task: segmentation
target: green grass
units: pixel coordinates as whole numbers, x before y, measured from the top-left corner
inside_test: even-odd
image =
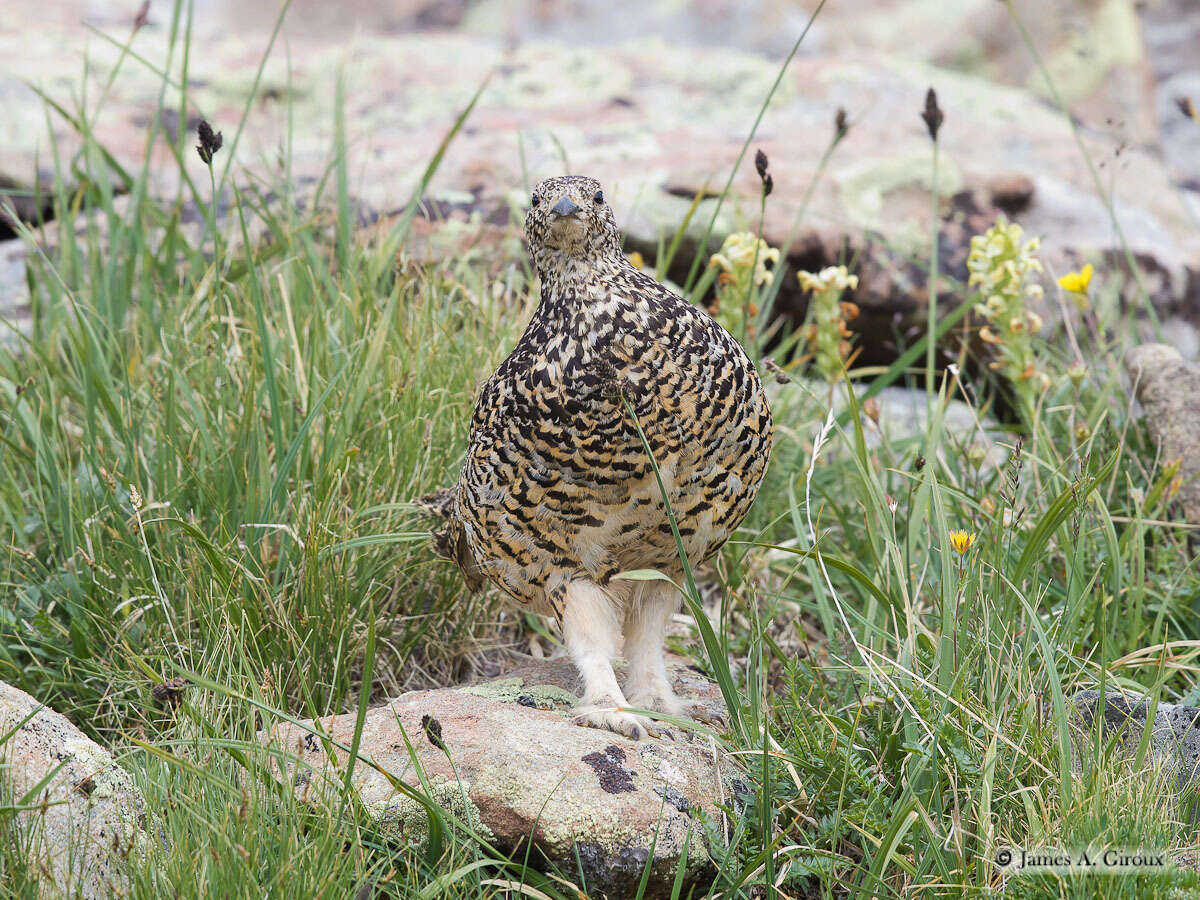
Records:
[[[62,218],[86,202],[84,236],[62,228],[57,248],[33,267],[33,330],[0,358],[1,676],[67,715],[116,753],[146,794],[164,850],[133,864],[134,897],[359,896],[503,895],[501,880],[525,881],[549,896],[573,896],[562,883],[504,859],[432,803],[433,842],[410,848],[381,833],[348,794],[303,805],[271,779],[253,734],[272,719],[351,711],[407,688],[460,681],[499,647],[523,642],[526,626],[485,597],[469,598],[450,568],[432,557],[413,498],[456,477],[475,385],[512,346],[536,299],[524,260],[509,259],[504,291],[469,263],[423,268],[403,258],[404,231],[354,236],[341,151],[334,154],[325,200],[339,212],[328,227],[287,205],[232,192],[233,215],[196,231],[181,224],[181,205],[148,200],[145,171],[116,176],[78,113],[85,153],[61,164],[54,205]],[[1066,718],[1070,695],[1097,684],[1142,690],[1163,701],[1200,700],[1184,644],[1199,639],[1200,567],[1169,507],[1170,477],[1130,409],[1117,363],[1130,330],[1116,314],[1101,313],[1079,385],[1064,374],[1070,361],[1043,346],[1042,365],[1057,377],[1040,405],[999,439],[1000,464],[979,466],[961,437],[943,429],[940,400],[965,396],[983,411],[1004,386],[945,378],[927,427],[909,438],[878,442],[852,397],[848,414],[826,423],[828,394],[794,381],[774,393],[778,438],[768,478],[749,520],[715,567],[725,589],[711,632],[687,646],[734,700],[736,716],[721,745],[742,758],[753,796],[714,844],[719,896],[764,896],[764,883],[778,883],[781,896],[899,896],[983,893],[1002,884],[992,861],[999,846],[1195,848],[1195,837],[1148,759],[1127,760],[1097,738],[1073,754]],[[1200,888],[1194,872],[1010,879],[1005,889],[1020,896],[1131,896]],[[33,895],[35,882],[10,807],[0,803],[0,880],[13,895]],[[151,687],[184,671],[195,679],[174,713],[153,705]],[[921,382],[920,344],[903,363],[863,380]],[[952,553],[947,534],[956,527],[978,534],[968,555]],[[177,159],[198,179],[189,134],[175,140]],[[183,198],[208,211],[207,194],[185,185]],[[271,240],[244,240],[264,220]]]

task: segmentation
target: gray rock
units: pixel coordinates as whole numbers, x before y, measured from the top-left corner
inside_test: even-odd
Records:
[[[1200,361],[1200,328],[1183,317],[1176,315],[1163,318],[1157,325],[1148,321],[1139,324],[1137,333],[1140,341],[1144,343],[1162,342],[1178,351],[1183,358],[1192,361]]]
[[[1192,0],[1156,0],[1138,5],[1147,52],[1147,61],[1153,73],[1156,114],[1159,122],[1160,136],[1167,163],[1175,173],[1184,200],[1190,204],[1196,219],[1200,222],[1200,124],[1185,114],[1177,101],[1188,97],[1200,110],[1200,55],[1196,49],[1200,44],[1200,17]]]
[[[1200,768],[1200,708],[1162,703],[1156,707],[1148,751],[1153,761],[1166,766],[1175,777],[1181,792],[1195,779]],[[1149,710],[1148,700],[1141,695],[1110,689],[1105,692],[1103,709],[1099,711],[1100,693],[1096,690],[1080,691],[1071,699],[1084,733],[1093,728],[1098,710],[1102,716],[1105,739],[1119,734],[1122,746],[1131,753],[1140,744]]]
[[[701,816],[722,822],[718,804],[734,805],[735,770],[713,742],[675,731],[676,739],[632,741],[613,733],[574,725],[570,718],[577,676],[568,659],[534,662],[499,679],[477,685],[408,693],[366,713],[360,754],[418,790],[423,790],[413,760],[420,764],[431,797],[504,852],[518,851],[532,839],[535,851],[574,881],[614,898],[633,896],[647,863],[651,870],[646,897],[669,897],[678,864],[687,846],[684,893],[714,876]],[[284,766],[280,777],[302,797],[339,792],[347,754],[336,750],[332,766],[319,740],[304,729],[283,723],[258,736],[295,758]],[[397,792],[379,772],[360,762],[354,769],[353,783],[366,809],[394,838],[421,843],[427,837],[425,812],[417,802]],[[725,709],[715,686],[675,659],[670,667],[678,695],[699,704],[706,718],[718,718]],[[334,739],[349,745],[355,724],[354,713],[311,722]]]
[[[872,449],[886,444],[896,449],[905,442],[924,440],[929,422],[929,404],[926,390],[899,386],[888,386],[859,407],[867,449]],[[942,413],[942,445],[946,453],[977,447],[982,453],[981,464],[998,465],[1006,458],[995,441],[1002,430],[992,416],[981,417],[976,408],[961,400],[949,398]],[[831,394],[827,382],[793,376],[789,384],[779,385],[768,378],[767,390],[772,407],[784,421],[791,415],[788,411],[789,404],[814,400],[838,417],[849,407],[844,384],[838,384]],[[854,391],[860,396],[869,388],[866,383],[854,383]]]
[[[105,750],[81,733],[71,722],[13,686],[0,682],[0,737],[16,727],[14,734],[0,746],[0,775],[10,796],[18,801],[49,774],[49,782],[26,804],[33,807],[17,814],[17,826],[31,834],[34,857],[51,874],[44,895],[59,893],[87,898],[106,898],[126,887],[125,860],[148,853],[152,845],[146,830],[148,819],[143,798],[131,778]]]
[[[1143,344],[1128,351],[1125,358],[1126,369],[1133,380],[1137,397],[1144,409],[1148,428],[1159,445],[1162,462],[1179,459],[1182,484],[1178,496],[1188,523],[1200,524],[1200,401],[1200,363],[1185,360],[1175,348],[1162,344]]]

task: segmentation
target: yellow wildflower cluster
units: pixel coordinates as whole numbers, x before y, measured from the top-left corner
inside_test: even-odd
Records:
[[[805,271],[798,272],[798,279],[802,288],[817,293],[822,293],[832,291],[843,291],[848,288],[855,289],[858,285],[858,276],[849,274],[848,269],[843,265],[826,267],[816,274]]]
[[[758,309],[751,299],[754,289],[772,284],[773,273],[767,264],[776,265],[780,259],[780,251],[750,232],[739,232],[728,235],[719,252],[710,257],[710,267],[719,269],[717,280],[717,300],[711,311],[720,323],[733,334],[740,333],[745,317],[757,315]],[[745,321],[746,332],[753,334],[753,326]]]
[[[1043,325],[1041,317],[1027,307],[1027,303],[1041,301],[1044,292],[1034,277],[1043,270],[1037,252],[1039,243],[1036,237],[1022,243],[1023,232],[1020,226],[1001,216],[985,234],[973,237],[968,261],[969,285],[978,287],[984,299],[974,310],[989,323],[980,329],[980,338],[991,346],[997,357],[989,367],[1001,372],[1013,383],[1019,395],[1031,401],[1035,392],[1044,391],[1050,384],[1049,374],[1038,370],[1034,338]]]
[[[797,274],[801,288],[812,292],[812,323],[808,328],[807,336],[817,369],[831,384],[841,375],[850,352],[850,333],[845,324],[860,312],[855,304],[840,299],[845,290],[858,288],[858,276],[850,274],[845,266],[826,267],[817,273],[802,271]]]

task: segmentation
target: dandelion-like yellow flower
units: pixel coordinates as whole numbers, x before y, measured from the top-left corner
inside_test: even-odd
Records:
[[[968,532],[961,530],[952,530],[949,534],[949,538],[952,549],[960,556],[966,554],[973,544],[977,535],[973,532]]]
[[[1086,294],[1093,274],[1093,265],[1085,264],[1081,270],[1070,272],[1058,279],[1058,284],[1066,291],[1077,294]]]
[[[635,251],[627,255],[627,259],[634,268],[640,270],[644,269],[645,263],[644,258],[640,252]]]

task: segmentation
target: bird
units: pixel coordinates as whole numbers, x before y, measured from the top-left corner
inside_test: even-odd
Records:
[[[666,630],[679,605],[683,567],[663,493],[676,518],[680,543],[692,567],[712,557],[743,522],[763,481],[773,441],[771,409],[754,364],[740,343],[709,315],[634,266],[622,252],[620,232],[599,181],[583,176],[562,176],[541,181],[532,193],[524,227],[530,259],[540,281],[539,302],[515,347],[477,392],[464,463],[456,484],[424,498],[426,508],[446,520],[432,535],[435,552],[456,563],[471,591],[491,583],[517,605],[557,619],[566,650],[582,678],[582,694],[572,714],[575,723],[606,729],[636,740],[665,730],[634,709],[680,717],[688,712],[673,692],[663,655]],[[671,579],[617,578],[625,572],[654,569]],[[619,685],[613,663],[619,652],[626,660],[625,686]]]

